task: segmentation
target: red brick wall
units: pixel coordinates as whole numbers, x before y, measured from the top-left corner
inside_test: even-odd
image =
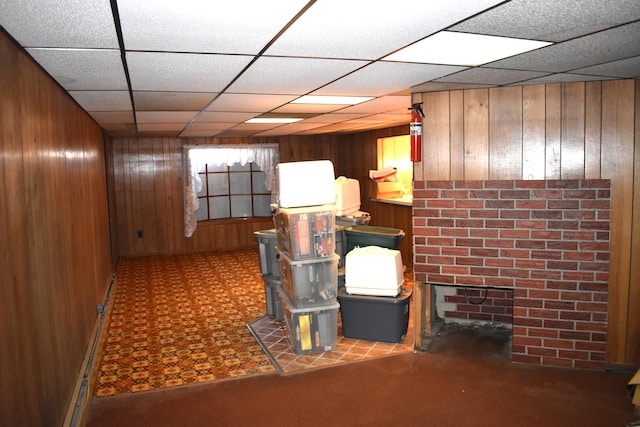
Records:
[[[511,325],[513,322],[513,293],[512,289],[502,288],[476,287],[456,287],[456,291],[455,295],[445,295],[444,301],[455,305],[455,310],[444,310],[445,319],[473,322],[477,322],[495,324],[507,324]]]
[[[601,368],[604,362],[606,341],[609,258],[610,180],[497,180],[493,181],[415,181],[413,195],[414,279],[425,284],[508,288],[513,290],[513,329],[512,360],[525,363],[586,368]]]

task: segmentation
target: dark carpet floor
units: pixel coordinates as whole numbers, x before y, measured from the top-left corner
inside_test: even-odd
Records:
[[[627,384],[631,375],[626,372],[587,371],[533,366],[513,363],[508,358],[508,334],[443,330],[428,351],[404,354],[290,374],[265,374],[177,388],[95,399],[90,404],[86,418],[88,427],[113,426],[335,426],[515,426],[522,427],[581,426],[622,427],[638,418],[627,394]]]

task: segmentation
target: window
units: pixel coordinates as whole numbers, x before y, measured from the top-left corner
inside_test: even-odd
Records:
[[[411,195],[413,184],[413,164],[410,159],[410,136],[406,135],[393,137],[378,138],[377,143],[378,165],[378,170],[394,166],[397,170],[397,178],[403,183],[404,191],[404,195]]]
[[[243,165],[236,163],[230,166],[211,164],[205,164],[198,173],[203,184],[201,190],[197,194],[199,201],[199,207],[196,212],[197,221],[216,219],[229,219],[271,216],[270,206],[271,200],[271,193],[266,187],[266,176],[254,162]]]
[[[209,194],[220,197],[218,201],[222,200],[222,196],[227,195],[228,215],[224,218],[234,218],[243,211],[240,207],[244,204],[244,216],[250,199],[252,215],[264,215],[263,207],[256,209],[257,204],[262,206],[262,196],[272,193],[275,187],[275,172],[276,166],[279,162],[279,149],[277,144],[253,144],[238,146],[222,144],[218,145],[183,145],[183,156],[185,177],[184,184],[184,235],[188,238],[192,236],[197,227],[196,211],[204,217],[204,209],[200,212],[200,194],[207,203],[206,214],[208,219],[210,212]],[[203,194],[203,189],[209,186],[208,168],[221,173],[216,177],[212,177],[213,194],[208,189]],[[239,173],[244,172],[246,178],[240,178],[238,183],[232,179],[234,170]],[[216,193],[222,186],[221,181],[226,179],[228,191],[224,194]],[[248,163],[253,163],[248,170],[244,169]],[[247,187],[248,182],[250,191],[240,190]],[[264,177],[257,177],[263,171]],[[264,193],[262,187],[266,189]],[[254,171],[256,176],[254,180]]]

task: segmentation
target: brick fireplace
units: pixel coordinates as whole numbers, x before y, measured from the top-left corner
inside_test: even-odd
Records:
[[[429,322],[433,321],[429,288],[440,285],[460,287],[466,294],[475,291],[474,296],[501,289],[513,296],[512,315],[512,361],[534,364],[582,368],[603,368],[606,348],[609,260],[610,199],[610,180],[492,180],[488,181],[415,181],[413,194],[414,278],[419,291],[416,295],[416,319],[420,334],[429,333]],[[460,312],[459,317],[470,315]]]

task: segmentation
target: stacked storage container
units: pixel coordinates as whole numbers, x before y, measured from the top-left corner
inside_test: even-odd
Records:
[[[404,231],[390,228],[357,225],[345,228],[347,240],[347,250],[345,266],[345,288],[339,290],[338,299],[342,316],[342,329],[344,337],[376,341],[400,342],[407,333],[409,316],[409,306],[412,290],[403,286],[404,282],[404,268],[400,252],[397,248],[404,235]]]
[[[261,272],[265,288],[265,295],[267,315],[275,316],[276,320],[284,320],[284,315],[281,306],[280,300],[276,289],[281,286],[279,264],[277,260],[276,247],[277,238],[275,229],[269,229],[254,232],[258,245]]]
[[[273,217],[277,244],[275,251],[279,269],[281,285],[277,290],[287,327],[289,339],[297,354],[317,353],[335,350],[337,338],[337,322],[339,307],[337,300],[338,265],[341,258],[336,254],[335,195],[333,164],[329,161],[280,163],[276,168],[277,181],[276,200]]]

